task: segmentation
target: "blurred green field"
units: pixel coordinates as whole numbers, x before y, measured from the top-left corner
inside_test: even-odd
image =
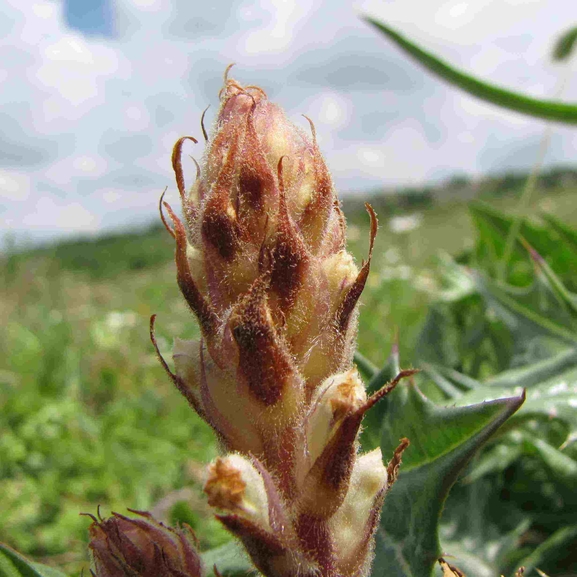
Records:
[[[185,521],[196,527],[203,547],[218,545],[228,538],[209,514],[200,493],[203,465],[218,452],[209,427],[198,419],[165,376],[156,359],[147,333],[150,314],[157,313],[157,336],[162,353],[169,359],[173,336],[192,338],[199,331],[176,287],[172,240],[164,230],[156,227],[139,233],[68,242],[32,251],[12,252],[0,262],[0,493],[0,540],[41,561],[77,574],[86,563],[86,530],[90,521],[79,512],[94,513],[100,504],[104,514],[130,508],[150,510],[170,522]],[[456,201],[435,204],[417,212],[394,215],[379,213],[381,227],[376,244],[372,272],[362,302],[358,350],[380,366],[387,356],[397,326],[403,366],[414,363],[417,337],[437,289],[436,258],[441,250],[454,255],[473,245],[473,228],[465,203]],[[531,211],[535,219],[543,209],[576,225],[576,188],[560,188],[537,194]],[[348,211],[350,248],[359,261],[366,255],[368,242],[368,217],[358,210]],[[490,201],[498,210],[513,211],[518,201],[514,194]]]

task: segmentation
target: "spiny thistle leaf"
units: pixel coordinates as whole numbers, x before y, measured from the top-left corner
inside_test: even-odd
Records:
[[[426,398],[413,383],[395,389],[389,399],[389,406],[384,422],[381,448],[384,455],[392,455],[399,438],[408,437],[412,443],[405,453],[399,477],[388,493],[377,537],[376,557],[372,577],[389,576],[429,577],[434,565],[441,554],[438,533],[441,512],[449,490],[475,452],[523,403],[524,395],[458,408],[439,407]]]
[[[485,400],[509,397],[519,392],[521,387],[525,388],[526,400],[523,406],[507,423],[501,432],[515,428],[515,432],[500,439],[500,443],[484,453],[467,476],[466,482],[471,483],[488,474],[505,469],[523,454],[528,452],[538,455],[545,466],[555,473],[555,478],[569,487],[577,483],[577,462],[569,455],[561,451],[557,446],[571,442],[577,432],[577,350],[570,348],[544,361],[503,372],[483,383],[476,381],[476,387],[455,398],[456,405],[466,405]],[[551,424],[555,421],[563,424],[562,433],[555,446],[523,430],[522,424],[536,420]],[[436,366],[434,372],[427,371],[428,375],[439,388],[447,393],[444,381],[451,383],[455,388],[459,387],[463,376],[456,371]]]
[[[555,101],[537,99],[502,88],[483,81],[453,67],[418,46],[381,21],[365,16],[364,19],[393,41],[400,48],[429,70],[451,84],[477,97],[499,106],[536,117],[571,124],[577,124],[577,106]]]
[[[496,399],[514,395],[522,385],[526,388],[527,396],[526,402],[522,408],[511,421],[511,425],[520,421],[535,418],[540,418],[548,421],[552,419],[560,419],[573,428],[577,422],[577,351],[570,349],[550,359],[535,363],[529,366],[504,372],[486,383],[456,399],[457,405],[466,405],[484,400]],[[549,371],[548,377],[543,377],[544,371]],[[535,382],[535,376],[540,382]]]
[[[0,543],[0,577],[66,577],[66,575],[60,571],[51,567],[31,561],[5,544]]]
[[[568,316],[562,307],[554,306],[540,288],[539,282],[525,289],[515,289],[501,285],[492,280],[475,275],[475,280],[480,294],[484,297],[494,310],[513,331],[525,327],[532,333],[548,334],[566,343],[573,345],[577,344],[577,323]]]

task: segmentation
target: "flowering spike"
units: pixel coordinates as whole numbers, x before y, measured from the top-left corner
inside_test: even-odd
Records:
[[[396,380],[368,398],[360,377],[352,366],[358,301],[367,280],[377,228],[376,213],[368,206],[371,228],[368,260],[358,269],[345,247],[346,225],[310,119],[312,137],[288,121],[281,109],[269,101],[264,91],[256,86],[243,86],[229,77],[229,66],[220,95],[220,107],[197,181],[183,202],[186,228],[165,204],[173,223],[179,286],[199,322],[207,344],[176,340],[174,352],[175,373],[197,404],[197,412],[216,430],[223,448],[230,453],[210,465],[205,490],[223,525],[240,538],[257,568],[268,577],[364,577],[369,573],[373,538],[388,480],[395,478],[403,447],[395,453],[387,471],[379,451],[359,456],[358,435],[365,412],[413,370],[401,372]],[[183,182],[181,166],[176,162],[177,183]]]
[[[97,577],[152,577],[161,575],[168,577],[201,577],[205,574],[201,558],[196,548],[197,542],[192,530],[186,525],[182,528],[174,529],[156,521],[150,513],[129,510],[141,518],[132,518],[116,513],[108,519],[94,522],[89,528],[91,557],[94,571],[90,572]]]

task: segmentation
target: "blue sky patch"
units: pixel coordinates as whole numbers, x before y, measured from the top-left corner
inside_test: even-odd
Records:
[[[67,25],[71,28],[79,31],[87,35],[96,35],[110,37],[114,35],[114,26],[112,5],[110,0],[64,0],[64,13]]]

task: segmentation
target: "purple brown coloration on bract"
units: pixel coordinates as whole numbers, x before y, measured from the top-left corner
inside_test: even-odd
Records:
[[[130,511],[140,518],[131,518],[115,513],[109,519],[97,519],[91,515],[93,522],[89,529],[90,537],[89,545],[93,569],[91,573],[97,577],[201,577],[205,574],[200,556],[196,547],[196,539],[191,528],[187,526],[177,529],[170,528],[158,522],[148,512]]]
[[[371,226],[368,260],[358,269],[345,247],[346,225],[310,119],[311,135],[289,122],[280,108],[269,101],[262,89],[226,78],[220,94],[220,109],[195,183],[186,191],[181,160],[182,138],[176,144],[172,159],[183,207],[184,222],[164,203],[173,226],[166,225],[176,242],[177,280],[185,299],[199,320],[202,341],[176,340],[174,351],[175,374],[162,362],[174,382],[203,419],[213,427],[227,455],[210,466],[205,490],[222,523],[241,539],[257,568],[266,576],[362,577],[369,572],[374,532],[387,485],[387,472],[378,449],[366,455],[358,455],[358,436],[365,411],[412,371],[407,371],[369,399],[352,361],[357,327],[358,302],[368,277],[377,223],[375,212],[367,205]],[[393,471],[401,457],[397,453]]]

